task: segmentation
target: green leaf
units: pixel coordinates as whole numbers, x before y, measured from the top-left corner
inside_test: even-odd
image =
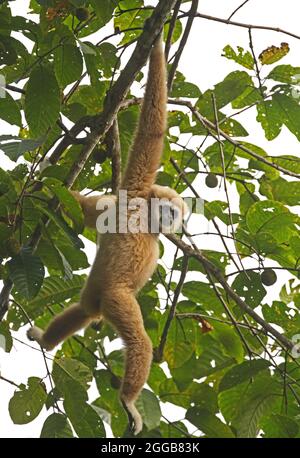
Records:
[[[28,385],[15,392],[9,403],[9,410],[10,416],[12,420],[15,424],[26,424],[34,420],[38,416],[42,409],[44,405],[47,395],[45,387],[43,383],[39,378],[35,377],[30,377],[28,380]]]
[[[37,65],[31,72],[27,85],[25,99],[25,115],[31,131],[33,135],[37,137],[43,134],[57,121],[60,112],[61,98],[60,91],[54,72],[49,67],[41,65]]]
[[[83,61],[81,53],[79,49],[76,45],[67,43],[60,46],[55,50],[54,55],[54,68],[56,77],[59,84],[63,88],[69,84],[79,79],[82,73],[83,67]]]
[[[30,309],[35,311],[42,310],[46,305],[49,306],[63,302],[66,300],[71,298],[79,293],[82,288],[84,284],[84,277],[76,275],[74,275],[72,279],[64,280],[60,277],[52,276],[45,278],[42,290],[40,292],[35,299],[31,301],[29,305]]]
[[[103,27],[112,17],[112,14],[116,6],[116,1],[114,0],[105,0],[101,2],[97,0],[90,0],[90,3],[94,9],[96,13],[97,17],[100,21],[98,27],[99,28]]]
[[[243,47],[237,46],[237,52],[229,45],[228,45],[224,47],[223,52],[224,52],[223,56],[230,60],[233,60],[237,63],[250,70],[253,70],[254,66],[254,60],[252,54],[248,51],[244,51]]]
[[[81,44],[81,48],[84,54],[87,70],[93,84],[98,86],[99,80],[103,78],[103,76],[106,78],[110,78],[114,72],[119,68],[120,64],[117,54],[117,48],[110,43],[103,43],[99,46],[96,46],[91,43],[83,42]]]
[[[159,429],[161,433],[161,437],[174,439],[175,438],[186,438],[190,437],[190,436],[186,427],[183,422],[177,421],[176,422],[168,423],[161,422]]]
[[[244,352],[242,341],[236,331],[226,324],[221,323],[217,322],[214,322],[214,329],[210,334],[218,339],[218,340],[223,346],[227,354],[235,358],[237,362],[243,362]]]
[[[264,200],[266,201],[255,202],[250,208],[246,216],[246,222],[249,229],[252,234],[262,234],[264,233],[272,235],[279,243],[284,242],[288,239],[288,232],[290,228],[293,228],[293,224],[295,220],[295,217],[285,206],[278,202],[270,200]]]
[[[276,93],[273,97],[273,102],[277,104],[277,111],[281,117],[282,121],[291,132],[296,136],[299,141],[300,139],[300,125],[299,127],[300,109],[299,100],[295,98],[280,93]]]
[[[240,404],[239,411],[234,423],[237,427],[237,433],[238,437],[247,438],[256,438],[259,431],[262,417],[269,415],[274,407],[281,399],[280,385],[277,384],[268,376],[257,379],[250,385],[246,395]]]
[[[288,84],[295,84],[299,83],[300,77],[300,67],[294,67],[290,65],[279,65],[274,68],[269,74],[266,78],[270,79]]]
[[[62,182],[53,178],[47,178],[43,181],[46,185],[54,194],[59,200],[62,205],[65,212],[72,220],[75,224],[79,232],[81,232],[83,228],[83,215],[82,210],[80,205],[69,190],[64,186]]]
[[[252,271],[248,271],[247,274],[244,271],[237,275],[232,284],[232,287],[236,292],[250,307],[254,308],[261,304],[262,299],[266,296],[266,291],[262,283],[260,274]]]
[[[66,383],[65,390],[65,398],[64,405],[65,411],[78,437],[83,438],[102,438],[106,436],[104,426],[101,418],[98,413],[97,409],[87,403],[87,399],[88,397],[86,391],[77,383],[70,381]]]
[[[255,360],[245,361],[240,364],[233,367],[226,372],[220,383],[219,388],[219,392],[227,390],[248,380],[249,380],[260,372],[268,369],[271,364],[269,361],[262,359]]]
[[[66,416],[62,414],[56,413],[52,413],[45,421],[41,433],[41,438],[70,438],[74,437],[70,425]]]
[[[300,181],[287,181],[280,177],[278,179],[270,181],[265,182],[261,181],[260,192],[268,197],[272,199],[283,203],[287,205],[292,206],[299,205],[300,201]]]
[[[22,139],[18,137],[14,136],[6,135],[2,135],[0,138],[0,149],[13,161],[17,161],[25,152],[32,151],[38,148],[44,142],[44,138],[38,139],[39,140]]]
[[[212,438],[233,438],[234,435],[229,426],[223,423],[219,418],[212,414],[207,410],[196,407],[193,407],[187,410],[186,419],[202,431],[207,437]]]
[[[92,380],[92,374],[90,370],[86,365],[79,361],[71,358],[62,358],[58,359],[54,362],[52,374],[55,385],[60,392],[64,394],[68,393],[69,387],[68,382],[75,382],[79,385],[86,390]]]
[[[172,87],[171,97],[181,97],[194,98],[198,98],[202,95],[199,89],[195,84],[184,81],[177,81],[179,82],[174,81],[174,83]]]
[[[292,438],[296,437],[299,431],[299,426],[296,421],[286,415],[272,414],[267,419],[263,420],[262,425],[263,430],[265,434],[265,437],[270,438]]]
[[[167,342],[164,351],[164,356],[168,364],[170,369],[181,367],[190,357],[194,350],[192,342],[188,342],[185,340],[185,336],[177,320],[172,322],[168,335]]]
[[[43,265],[39,257],[32,254],[32,249],[26,247],[21,250],[19,254],[9,261],[7,265],[9,270],[10,276],[14,284],[14,286],[17,292],[28,300],[34,298],[38,293],[42,285],[45,273]]]
[[[9,353],[11,350],[13,345],[13,341],[8,322],[7,321],[3,321],[1,322],[0,323],[0,349],[3,349],[4,351]]]
[[[123,436],[125,431],[128,424],[127,416],[120,402],[119,397],[119,390],[112,386],[112,377],[107,370],[101,369],[94,372],[95,379],[100,395],[100,397],[92,404],[105,410],[110,414],[110,418],[107,422],[111,425],[112,430],[115,436],[118,437]]]
[[[212,95],[213,93],[215,97],[216,105],[218,110],[224,107],[234,100],[244,92],[247,88],[253,86],[252,80],[249,74],[243,71],[235,71],[226,76],[226,78],[221,82],[215,85],[214,89],[206,91],[199,99],[197,103],[197,106],[202,114],[208,117],[213,120],[215,119]]]
[[[38,202],[35,202],[35,207],[37,208],[43,213],[59,227],[63,232],[75,248],[83,248],[84,246],[83,242],[82,241],[78,236],[77,234],[66,222],[58,213],[53,211],[49,206],[44,206]]]
[[[296,173],[300,173],[300,160],[297,156],[287,155],[284,155],[280,156],[272,157],[272,162],[279,165],[284,168],[288,170],[294,171]]]
[[[22,125],[21,116],[20,110],[18,105],[14,99],[12,98],[10,94],[6,93],[5,92],[5,97],[0,98],[0,118],[9,123],[13,125],[21,126]]]
[[[258,104],[257,107],[257,122],[261,123],[263,130],[264,128],[265,135],[268,140],[272,140],[276,138],[280,134],[283,123],[282,115],[281,110],[279,110],[277,105],[274,101],[274,99],[271,99]]]
[[[209,309],[219,305],[219,301],[215,294],[214,290],[212,286],[206,283],[195,281],[190,281],[185,283],[182,290],[182,294],[192,301],[205,307],[205,309]]]
[[[161,417],[161,411],[158,399],[150,390],[144,389],[141,394],[136,403],[136,406],[140,413],[143,419],[143,421],[148,430],[151,430],[159,426]]]

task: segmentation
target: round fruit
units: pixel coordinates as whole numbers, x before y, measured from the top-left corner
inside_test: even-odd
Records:
[[[267,269],[263,271],[261,275],[261,279],[262,283],[266,286],[270,286],[276,283],[277,279],[277,276],[273,269]]]
[[[205,180],[206,186],[210,188],[214,188],[218,186],[218,180],[217,176],[213,173],[208,173]]]
[[[82,21],[86,21],[89,17],[89,11],[85,8],[80,7],[82,8],[76,8],[75,14],[78,20],[82,22]]]

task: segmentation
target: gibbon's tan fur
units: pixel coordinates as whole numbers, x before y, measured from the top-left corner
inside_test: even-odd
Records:
[[[143,287],[155,270],[159,254],[158,237],[150,233],[117,233],[102,233],[100,240],[100,246],[90,273],[82,292],[79,303],[72,305],[52,320],[45,332],[33,326],[27,333],[30,338],[40,343],[45,349],[50,350],[62,341],[95,320],[104,319],[109,321],[117,331],[125,344],[126,352],[125,372],[120,391],[120,397],[136,435],[142,428],[142,419],[134,404],[148,378],[152,357],[152,343],[145,330],[140,307],[136,299],[137,292]],[[171,199],[178,196],[175,191],[154,184],[161,157],[166,127],[166,109],[167,97],[165,60],[161,39],[156,42],[151,53],[147,85],[138,125],[128,162],[120,188],[128,191],[128,199],[138,197],[148,199],[153,196]],[[99,196],[85,197],[77,193],[73,193],[83,208],[86,225],[94,228],[99,211],[95,210]],[[185,213],[185,207],[180,197],[181,212]],[[111,196],[113,204],[117,197]]]

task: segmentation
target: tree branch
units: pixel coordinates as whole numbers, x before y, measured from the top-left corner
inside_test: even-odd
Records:
[[[272,163],[263,157],[253,151],[241,143],[239,141],[235,140],[226,133],[223,130],[219,129],[219,134],[226,140],[236,147],[240,149],[256,159],[277,170],[287,175],[295,177],[299,179],[300,175],[292,171],[286,169],[277,164]],[[185,106],[190,109],[195,118],[200,122],[202,126],[206,128],[214,138],[218,141],[218,137],[213,133],[218,131],[217,126],[212,122],[200,114],[191,102],[178,99],[169,99],[167,103],[178,105]]]
[[[164,349],[171,324],[175,316],[177,303],[183,287],[184,283],[188,270],[188,256],[184,256],[183,261],[181,274],[176,289],[174,293],[174,297],[171,305],[168,317],[163,330],[159,345],[154,352],[154,361],[158,362],[162,361]]]
[[[175,5],[174,10],[169,26],[168,33],[165,45],[165,56],[167,62],[168,60],[169,54],[171,46],[173,33],[174,31],[178,15],[182,0],[177,0],[176,4]]]
[[[121,147],[120,140],[118,122],[116,118],[112,126],[109,130],[107,134],[106,139],[107,144],[110,154],[112,162],[112,194],[116,194],[119,188],[121,180]]]
[[[274,328],[262,318],[245,302],[237,294],[226,281],[221,272],[217,267],[202,254],[200,250],[187,244],[176,236],[171,234],[165,236],[184,252],[183,253],[187,256],[193,257],[199,261],[203,266],[221,285],[232,300],[246,313],[254,319],[257,323],[261,325],[264,330],[278,340],[283,347],[289,350],[293,348],[294,344],[286,337]]]
[[[190,9],[188,13],[188,19],[184,32],[174,59],[173,63],[169,72],[168,81],[168,90],[171,91],[173,81],[179,62],[181,56],[184,48],[187,42],[191,29],[198,8],[199,0],[192,0],[191,8]]]
[[[197,13],[195,16],[200,18],[209,20],[222,23],[227,25],[231,25],[243,28],[250,29],[266,30],[284,34],[292,37],[300,40],[300,36],[284,29],[282,29],[278,27],[266,26],[264,25],[250,24],[234,21],[227,19],[217,17],[200,13]],[[188,16],[190,12],[182,13],[179,17],[180,19]]]

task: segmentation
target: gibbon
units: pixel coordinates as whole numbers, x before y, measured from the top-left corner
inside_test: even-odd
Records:
[[[137,293],[145,284],[154,272],[159,255],[158,238],[157,233],[121,233],[117,232],[100,235],[100,246],[78,303],[72,305],[54,318],[45,331],[33,326],[28,332],[28,338],[36,341],[47,350],[51,350],[62,341],[95,320],[105,319],[114,327],[124,342],[126,353],[125,371],[120,390],[120,399],[127,413],[131,429],[137,435],[141,430],[143,425],[141,416],[134,405],[148,377],[152,360],[152,343],[145,330],[141,310],[136,298]],[[177,199],[175,205],[182,219],[187,209],[182,199],[174,190],[154,184],[162,155],[167,115],[166,107],[167,101],[166,68],[161,37],[155,43],[151,53],[147,83],[139,121],[120,189],[127,191],[128,199],[141,198],[148,201],[152,197],[163,198],[168,200]],[[101,196],[85,197],[75,191],[73,194],[82,206],[86,226],[95,227],[99,212],[95,208]],[[118,199],[114,196],[110,196],[110,204],[118,206]]]

